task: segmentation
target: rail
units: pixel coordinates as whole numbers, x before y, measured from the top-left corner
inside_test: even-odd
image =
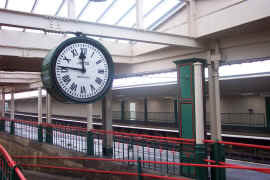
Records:
[[[179,176],[183,175],[182,167],[179,163],[183,163],[182,158],[185,153],[192,153],[195,149],[195,139],[189,139],[170,137],[164,137],[140,134],[119,132],[112,131],[96,130],[87,131],[86,128],[60,125],[50,124],[45,123],[39,124],[37,122],[22,120],[13,120],[2,118],[0,122],[0,130],[11,134],[38,141],[52,144],[70,150],[84,153],[91,156],[100,157],[104,157],[105,155],[103,151],[104,141],[106,136],[111,136],[112,140],[112,155],[113,159],[127,160],[130,165],[137,165],[136,161],[141,157],[141,163],[142,169],[149,169],[159,173],[157,175]],[[227,142],[222,141],[216,142],[209,140],[204,140],[208,147],[206,150],[207,154],[210,154],[210,147],[211,143],[218,143],[223,144],[227,155],[234,155],[237,151],[242,156],[246,156],[247,158],[254,157],[250,155],[256,155],[256,157],[262,158],[265,163],[270,162],[270,147],[258,145],[241,143]],[[183,162],[185,163],[196,164],[196,159],[188,159]],[[148,162],[165,162],[163,163],[146,163]],[[193,177],[192,173],[187,176],[189,177]]]
[[[26,179],[19,168],[18,167],[16,163],[11,157],[2,145],[0,145],[0,168],[0,175],[1,179],[10,180],[26,180]]]

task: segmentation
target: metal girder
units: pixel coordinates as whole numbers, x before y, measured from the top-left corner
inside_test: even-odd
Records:
[[[6,0],[5,5],[5,10],[8,6],[9,0]]]
[[[128,40],[158,44],[171,45],[177,46],[198,48],[203,47],[193,38],[184,36],[155,32],[148,31],[137,29],[121,27],[116,27],[116,26],[100,24],[63,18],[27,13],[8,10],[0,9],[0,25],[42,30],[46,32],[72,33],[81,32],[86,35],[124,40]]]
[[[64,5],[66,1],[67,0],[62,0],[62,1],[55,14],[55,16],[57,16],[61,10]]]
[[[19,56],[16,53],[15,49],[19,50],[20,49],[26,52],[26,51],[33,52],[33,51],[40,52],[38,57],[44,57],[44,54],[57,46],[63,41],[70,37],[62,35],[58,36],[46,34],[42,34],[27,32],[22,32],[5,30],[1,30],[0,33],[0,55],[8,55],[6,54],[1,54],[1,47],[5,48],[13,48],[14,52],[11,51],[10,53],[13,53],[13,56]],[[101,41],[101,42],[109,51],[113,56],[122,56],[131,57],[132,55],[132,47],[130,44],[124,43],[109,42]],[[2,53],[8,53],[7,49]],[[28,56],[24,53],[21,54],[27,57]]]
[[[40,0],[35,0],[35,1],[32,7],[31,12],[32,14],[36,8],[39,1]]]

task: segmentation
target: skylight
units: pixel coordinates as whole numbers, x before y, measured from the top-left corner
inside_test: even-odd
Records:
[[[95,22],[112,25],[116,25],[126,27],[134,27],[136,23],[136,0],[109,0],[102,2],[92,2],[88,0],[74,0],[75,8],[75,18],[85,21],[91,22]],[[7,0],[0,0],[0,8],[5,8],[5,3],[7,2],[7,9],[25,12],[30,12],[38,14],[54,16],[65,17],[67,18],[68,14],[68,0]],[[174,7],[182,1],[180,0],[144,0],[143,3],[144,27],[147,28],[155,22],[165,15]]]
[[[13,10],[25,12],[30,12],[34,3],[35,0],[24,0],[23,3],[23,7],[20,2],[19,4],[18,1],[19,0],[9,0],[8,2],[8,6],[7,8],[11,10]]]
[[[34,9],[34,13],[48,15],[54,16],[62,2],[62,0],[39,0],[39,1],[35,10]],[[25,1],[17,0],[18,4],[21,4],[22,7],[24,5],[22,4]],[[19,3],[20,1],[21,3]]]

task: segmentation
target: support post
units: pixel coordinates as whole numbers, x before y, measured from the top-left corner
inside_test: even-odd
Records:
[[[0,122],[0,131],[5,131],[5,119],[4,115],[5,105],[5,96],[4,89],[2,89],[1,96],[1,114],[2,120]]]
[[[146,98],[144,98],[144,121],[147,122],[148,120],[148,105],[147,107],[148,103],[148,99]],[[135,113],[136,113],[136,112],[135,111]]]
[[[138,176],[138,180],[142,180],[143,178],[141,174],[142,174],[142,168],[141,157],[138,157],[137,162],[137,170]]]
[[[68,18],[75,19],[75,4],[74,0],[69,0],[67,1],[68,5],[67,3],[68,9]]]
[[[136,28],[141,29],[143,29],[144,28],[143,23],[143,0],[136,0]]]
[[[12,88],[11,93],[11,105],[10,110],[11,108],[11,113],[10,116],[11,114],[11,119],[14,119],[15,117],[15,104],[14,95],[14,91]]]
[[[206,148],[203,142],[205,133],[204,130],[204,105],[205,103],[204,98],[205,92],[204,94],[203,81],[204,77],[203,70],[206,60],[202,59],[193,58],[191,59],[180,60],[175,62],[177,66],[178,76],[178,93],[177,106],[178,114],[177,118],[178,118],[179,133],[180,137],[188,139],[196,139],[196,145],[182,145],[180,151],[180,162],[189,163],[204,163],[204,159],[207,157]],[[202,180],[208,179],[208,173],[207,168],[195,167],[190,167],[184,166],[180,167],[181,175]]]
[[[10,124],[10,134],[13,135],[14,135],[15,131],[15,124],[13,120],[14,120],[15,116],[15,108],[14,95],[14,91],[12,88],[11,93],[11,108],[10,106],[11,112],[10,111],[11,115],[10,113],[11,117],[11,121],[12,120]]]
[[[47,91],[46,98],[46,119],[48,126],[46,128],[46,142],[50,144],[53,144],[53,129],[50,125],[52,124],[51,117],[51,109],[52,111],[51,104],[51,97],[49,93]]]
[[[177,103],[177,99],[175,99],[174,102],[174,115],[176,127],[180,126],[178,124],[178,110]]]
[[[123,99],[121,102],[121,117],[120,118],[122,121],[125,120],[125,102]]]
[[[216,48],[215,54],[211,54],[211,51],[209,51],[208,58],[209,58],[208,67],[208,82],[209,94],[210,116],[210,125],[211,139],[215,141],[222,141],[221,132],[221,124],[220,103],[220,99],[219,78],[219,61],[221,58],[220,54],[218,52]],[[215,142],[212,146],[211,157],[212,160],[216,161],[217,165],[219,162],[223,162],[225,161],[225,157],[224,146],[220,144],[216,143]],[[226,179],[225,170],[224,168],[211,168],[211,176],[212,180],[224,180]]]
[[[86,105],[87,111],[87,155],[92,156],[94,155],[94,141],[93,132],[92,134],[91,129],[93,129],[92,121],[93,113],[93,106],[92,104],[88,104]]]
[[[102,114],[104,130],[107,132],[113,131],[112,130],[112,93],[111,88],[107,93],[105,97],[103,98],[102,103]],[[103,153],[105,156],[112,157],[113,153],[113,148],[112,143],[113,145],[113,139],[112,134],[106,133],[105,133],[103,149]]]
[[[42,88],[40,88],[42,87],[38,88],[38,140],[39,142],[43,142],[43,130],[41,125],[42,121]]]
[[[200,164],[206,164],[204,160],[205,159],[207,158],[206,147],[203,141],[205,139],[204,134],[205,134],[204,129],[204,101],[203,76],[203,64],[199,62],[195,62],[194,65],[194,85],[195,105],[195,121],[196,141],[195,154],[196,162]],[[208,178],[208,168],[202,167],[197,167],[196,170],[196,179],[199,180],[207,180]]]
[[[93,124],[92,126],[93,120],[93,106],[94,105],[90,104],[85,105],[87,106],[87,131],[91,131],[89,130],[93,129]]]
[[[3,88],[2,90],[2,100],[1,102],[2,106],[1,111],[1,115],[4,119],[5,115],[5,93]]]

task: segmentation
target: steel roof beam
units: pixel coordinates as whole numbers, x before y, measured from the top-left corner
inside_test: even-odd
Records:
[[[10,0],[6,0],[5,5],[5,7],[3,8],[7,9],[9,1]]]
[[[46,32],[65,33],[72,33],[81,32],[86,35],[106,38],[110,38],[123,40],[127,40],[150,43],[159,44],[179,46],[186,47],[194,47],[198,48],[202,46],[193,38],[179,35],[156,32],[149,31],[131,28],[112,26],[114,25],[107,25],[76,20],[50,16],[22,12],[0,9],[0,25],[15,27],[34,29],[41,30]]]
[[[67,0],[62,0],[62,1],[56,12],[54,16],[57,16],[61,10],[64,5],[66,1]]]
[[[40,0],[35,0],[35,1],[30,12],[33,13],[36,8],[39,1]]]

